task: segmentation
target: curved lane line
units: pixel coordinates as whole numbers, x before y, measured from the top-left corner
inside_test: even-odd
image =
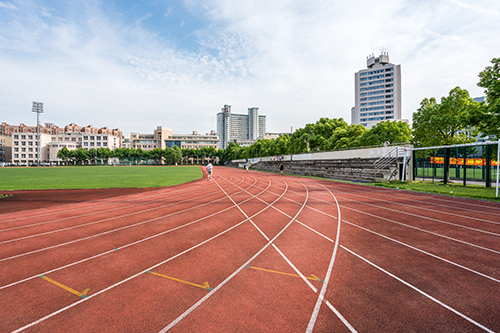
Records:
[[[393,278],[419,293],[452,312],[473,324],[478,327],[490,333],[496,333],[493,331],[486,327],[481,324],[470,318],[464,314],[433,297],[407,282],[380,267],[366,259],[341,245],[340,247],[345,250],[374,267]]]
[[[199,306],[203,303],[211,296],[220,289],[235,276],[242,270],[251,262],[256,258],[284,232],[301,212],[305,206],[307,202],[307,196],[302,207],[286,226],[272,239],[253,256],[246,262],[228,277],[216,287],[209,293],[192,306],[163,329],[159,333],[163,333],[169,330],[173,327],[179,322],[187,316]],[[271,204],[271,205],[275,203],[279,198]],[[269,206],[265,208],[266,210]]]
[[[312,332],[319,313],[320,308],[324,298],[331,274],[335,260],[339,244],[340,231],[341,225],[341,217],[340,206],[338,203],[337,199],[330,190],[321,184],[319,184],[327,190],[334,198],[337,205],[338,218],[337,219],[337,230],[336,237],[334,245],[334,249],[332,255],[328,269],[320,292],[312,315],[311,316],[306,332],[308,333]],[[343,316],[338,318],[342,320]]]
[[[182,225],[174,228],[139,240],[119,247],[115,249],[103,252],[99,254],[59,267],[46,272],[29,277],[0,287],[0,290],[28,281],[35,278],[40,275],[46,275],[53,272],[76,265],[111,253],[115,253],[117,249],[120,250],[128,247],[157,237],[180,229],[196,223],[198,222],[226,211],[232,209],[232,206],[217,212],[194,221],[189,222]],[[139,224],[143,224],[166,217],[164,216],[158,218],[141,222]],[[71,243],[83,240],[84,238],[70,242]],[[257,195],[259,195],[266,191],[264,190]],[[120,229],[128,228],[129,227],[124,227]],[[99,234],[95,236],[99,236],[103,234]],[[92,236],[87,238],[94,237]]]
[[[248,220],[243,220],[237,224],[206,240],[195,245],[190,248],[171,257],[132,276],[128,278],[118,282],[106,288],[78,301],[56,311],[48,315],[22,327],[12,332],[13,333],[17,333],[23,331],[40,323],[79,304],[99,295],[122,284],[127,282],[160,266],[172,260],[197,248],[243,224]],[[263,209],[252,216],[253,217],[261,213],[269,207],[269,206]],[[245,268],[244,264],[239,270]],[[210,292],[211,293],[217,289],[217,287]],[[282,231],[283,231],[287,228],[285,227]],[[268,245],[264,246],[267,247]]]
[[[100,199],[95,199],[101,202],[101,203],[94,205],[86,206],[68,210],[52,211],[48,213],[37,215],[19,217],[19,218],[4,220],[0,221],[0,224],[20,220],[46,216],[51,215],[58,214],[62,212],[71,212],[84,209],[90,209],[107,205],[111,204],[115,204],[121,202],[135,201],[137,199],[133,197],[139,194],[125,194],[125,195],[112,198]],[[165,190],[161,192],[163,193],[158,193],[140,198],[145,199],[153,197],[170,196],[175,193],[184,191],[184,189],[180,189],[176,191],[166,192],[166,188],[163,188]],[[27,211],[23,211],[24,215],[30,212],[35,212],[38,210],[48,209],[46,208],[39,208],[33,210]],[[4,215],[10,214],[15,215],[20,212],[12,212],[10,213],[5,213]],[[123,197],[128,197],[125,201]],[[2,214],[0,214],[0,219],[2,218]],[[162,188],[158,188],[160,192]],[[201,184],[196,186],[202,186]],[[79,204],[78,202],[74,204]]]
[[[86,223],[73,226],[65,228],[62,228],[46,232],[22,237],[3,241],[0,242],[0,245],[3,244],[17,241],[46,235],[78,228],[96,224],[108,221],[126,217],[143,213],[160,209],[174,205],[176,204],[169,204],[160,206],[147,209],[126,214],[116,216],[104,219]],[[209,205],[213,203],[224,199],[224,196],[222,198],[215,200],[209,202],[201,205],[166,215],[164,217],[170,216],[196,208],[203,206]],[[195,200],[203,196],[189,199],[180,202],[178,203],[183,203]],[[207,196],[213,193],[206,195]],[[253,185],[249,186],[252,187]]]

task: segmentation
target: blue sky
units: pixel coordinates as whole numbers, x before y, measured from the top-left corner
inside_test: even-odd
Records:
[[[127,138],[131,132],[150,133],[158,126],[171,127],[175,133],[208,132],[216,127],[216,115],[225,104],[232,105],[233,113],[247,113],[247,108],[257,106],[267,117],[267,131],[282,132],[316,121],[321,117],[343,118],[350,123],[350,110],[354,103],[354,73],[366,67],[366,56],[384,49],[389,53],[391,62],[402,65],[403,99],[403,117],[410,119],[424,97],[442,97],[457,85],[468,90],[473,97],[484,95],[482,89],[477,87],[478,75],[494,57],[500,57],[500,2],[495,0],[388,0],[381,2],[362,0],[340,1],[230,0],[138,1],[88,0],[58,1],[0,0],[0,122],[34,125],[37,119],[30,109],[32,100],[44,101],[45,112],[40,120],[63,126],[69,123],[122,129]]]

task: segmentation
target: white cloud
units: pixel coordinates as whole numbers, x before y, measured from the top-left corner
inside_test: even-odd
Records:
[[[268,131],[287,131],[291,126],[299,128],[322,117],[341,117],[350,122],[350,110],[354,102],[354,72],[365,68],[367,55],[384,47],[388,50],[392,62],[401,64],[403,76],[403,116],[409,119],[424,97],[441,97],[457,85],[470,90],[474,97],[483,93],[476,85],[478,73],[487,66],[492,58],[500,56],[500,45],[495,43],[500,26],[497,15],[500,5],[495,1],[477,1],[472,4],[456,0],[425,1],[393,0],[377,3],[361,0],[347,2],[333,1],[317,1],[306,4],[301,1],[272,1],[190,0],[185,3],[194,16],[210,21],[187,33],[197,39],[199,48],[187,49],[161,37],[158,30],[147,30],[142,22],[153,19],[148,13],[127,23],[121,16],[109,16],[106,8],[95,2],[78,3],[62,12],[46,7],[43,16],[34,3],[19,9],[27,15],[23,18],[13,17],[0,24],[0,67],[7,69],[0,79],[0,89],[7,96],[0,105],[1,121],[29,123],[31,100],[44,100],[46,111],[42,119],[62,125],[72,122],[84,125],[119,127],[126,132],[150,132],[158,125],[168,126],[178,133],[196,130],[202,133],[214,129],[216,114],[224,104],[231,104],[235,113],[244,113],[248,107],[259,106],[262,114],[267,114]],[[170,8],[166,8],[162,17],[171,20],[177,13]]]
[[[4,2],[0,1],[0,8],[14,9],[17,10],[17,7],[12,4],[8,2]]]

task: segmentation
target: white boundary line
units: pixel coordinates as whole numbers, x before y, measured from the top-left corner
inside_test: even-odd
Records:
[[[467,321],[484,330],[491,333],[495,333],[495,332],[484,326],[472,319],[458,311],[426,293],[407,282],[387,271],[373,263],[364,258],[352,251],[341,245],[340,247],[345,250],[374,267],[393,278],[402,283],[408,287],[414,290],[438,304],[450,311],[461,317]]]
[[[101,253],[78,261],[50,270],[46,272],[29,277],[0,287],[0,290],[25,282],[32,279],[36,278],[41,275],[46,275],[59,270],[66,268],[88,261],[102,256],[107,254],[116,252],[117,249],[120,250],[143,242],[160,236],[180,229],[188,226],[231,209],[234,207],[232,206],[218,211],[217,212],[199,219],[192,221],[171,229],[139,240],[119,247],[115,249],[107,251]],[[147,220],[139,223],[142,224],[147,223],[154,220]],[[166,217],[164,216],[154,219],[156,220]],[[265,191],[264,190],[257,195],[259,195]],[[271,185],[269,183],[268,187]],[[79,241],[77,240],[72,242]],[[225,197],[221,198],[224,199]]]
[[[307,202],[307,196],[303,205],[294,217],[281,231],[253,256],[221,283],[201,299],[182,314],[173,321],[167,326],[160,331],[160,333],[163,333],[169,330],[193,311],[204,302],[217,291],[220,289],[235,276],[257,257],[270,245],[282,234],[301,212]]]
[[[331,274],[335,260],[339,244],[340,231],[341,227],[341,217],[340,206],[338,203],[337,199],[330,190],[321,184],[318,184],[325,188],[332,195],[335,200],[337,207],[338,214],[337,223],[337,229],[333,252],[331,257],[329,266],[320,292],[313,312],[306,330],[307,333],[312,333],[320,308],[324,298]],[[343,320],[343,317],[339,317],[339,319]],[[348,328],[351,325],[347,325]]]
[[[12,242],[23,240],[55,233],[74,229],[87,226],[105,222],[108,221],[122,218],[143,213],[156,210],[161,209],[172,206],[177,204],[192,201],[206,196],[214,194],[210,192],[210,194],[190,199],[184,200],[180,202],[173,204],[168,204],[130,213],[116,216],[100,220],[94,221],[65,228],[62,228],[45,232],[8,240],[0,241],[0,245]],[[176,214],[186,211],[213,203],[224,199],[226,197],[221,197],[220,199],[214,200],[198,206],[173,213],[164,216],[164,217]],[[249,187],[252,187],[255,183]]]
[[[81,303],[87,301],[92,298],[118,286],[154,269],[182,255],[191,251],[220,236],[241,225],[248,220],[244,220],[239,223],[212,237],[202,242],[195,245],[188,249],[173,256],[166,260],[148,268],[128,278],[114,284],[98,292],[69,305],[33,322],[22,327],[12,332],[13,333],[17,333],[23,331],[40,323]],[[265,210],[270,207],[268,206],[262,210],[253,215],[252,217],[257,215]],[[216,290],[219,286],[212,290],[209,295]],[[239,270],[245,268],[244,264]],[[268,244],[263,248],[267,248]],[[263,251],[264,249],[260,250]],[[236,275],[235,273],[232,274]]]

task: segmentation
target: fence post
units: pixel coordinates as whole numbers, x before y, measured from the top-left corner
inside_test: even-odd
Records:
[[[491,187],[491,145],[487,145],[486,148],[486,186],[487,188]]]
[[[464,171],[463,180],[463,185],[465,188],[466,184],[466,181],[467,165],[466,161],[467,157],[466,151],[467,147],[464,146],[463,149],[463,173]]]
[[[450,152],[450,148],[445,148],[444,161],[444,184],[446,184],[448,183],[449,171],[449,162]]]

